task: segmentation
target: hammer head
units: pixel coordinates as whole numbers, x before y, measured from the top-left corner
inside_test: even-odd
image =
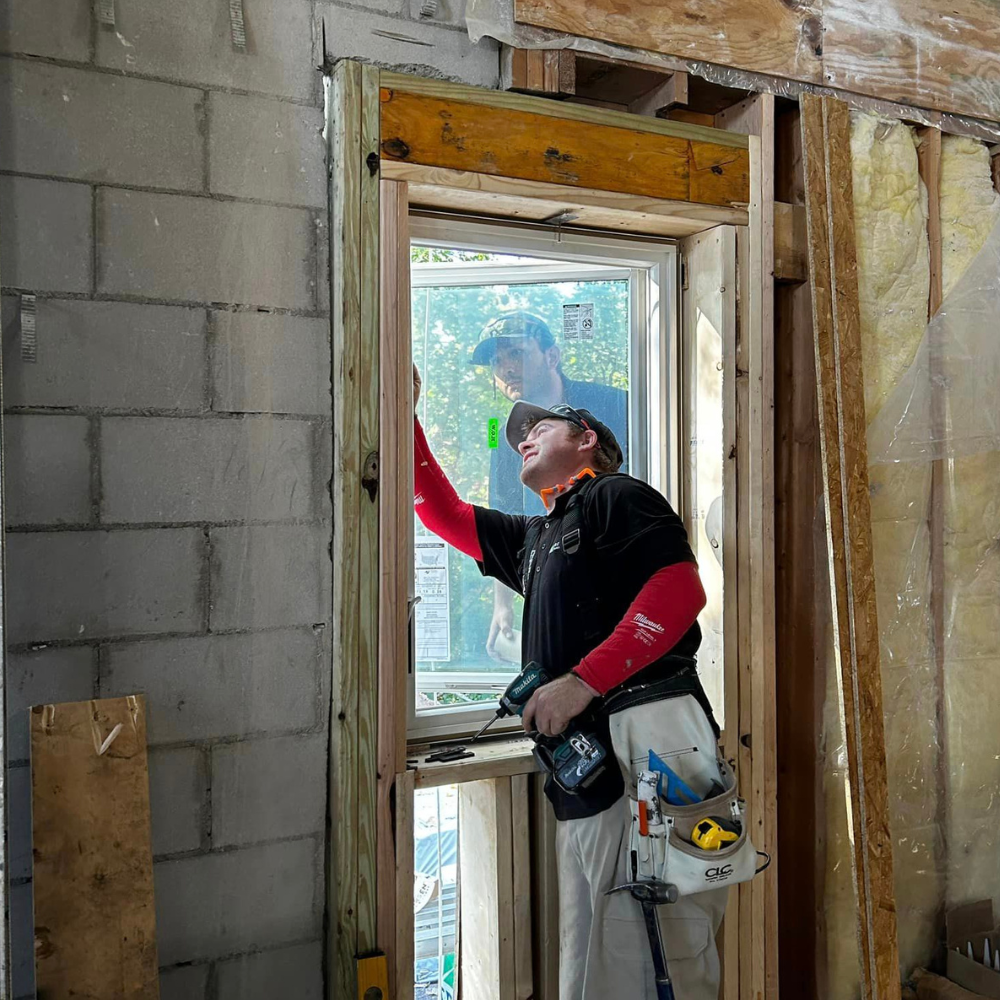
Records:
[[[647,880],[625,883],[608,890],[606,896],[621,891],[629,891],[633,898],[642,903],[657,905],[675,903],[678,898],[678,891],[675,885],[652,879]]]

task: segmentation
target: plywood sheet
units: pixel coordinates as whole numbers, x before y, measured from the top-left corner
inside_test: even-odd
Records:
[[[628,0],[515,0],[515,18],[518,22],[686,58],[828,86],[914,106],[993,120],[1000,118],[1000,20],[992,0],[957,0],[943,8],[932,0],[804,0],[679,0],[666,4],[636,4]]]
[[[114,699],[38,706],[31,710],[31,732],[34,884],[37,985],[38,996],[96,998],[103,1000],[155,1000],[159,998],[144,699],[137,695]]]
[[[996,5],[988,0],[955,0],[945,6],[933,0],[889,0],[875,4],[864,0],[825,0],[823,14],[823,65],[825,81],[831,86],[917,106],[987,118],[1000,118],[1000,25]]]
[[[781,0],[680,0],[668,4],[656,3],[637,4],[631,0],[515,0],[515,21],[574,34],[699,60],[820,83],[821,75],[822,30],[818,0],[802,3],[786,3]]]

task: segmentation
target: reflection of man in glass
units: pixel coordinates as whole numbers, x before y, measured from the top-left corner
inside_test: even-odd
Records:
[[[494,384],[511,401],[525,400],[545,408],[564,402],[577,409],[587,409],[608,426],[621,445],[625,457],[621,472],[628,472],[627,392],[615,387],[570,379],[562,372],[560,351],[548,326],[540,317],[524,311],[512,311],[495,318],[483,330],[472,357],[472,364],[491,368]],[[545,510],[538,496],[521,483],[522,457],[509,446],[505,429],[500,435],[500,445],[491,452],[489,507],[510,514],[543,515]],[[519,659],[519,654],[501,656],[497,649],[497,638],[513,639],[513,592],[497,581],[494,587],[494,611],[487,643],[487,652],[495,659]],[[511,648],[504,643],[504,652]]]

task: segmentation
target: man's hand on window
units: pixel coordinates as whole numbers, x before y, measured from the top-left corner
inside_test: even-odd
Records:
[[[535,730],[546,736],[553,736],[564,732],[570,722],[584,710],[595,696],[595,692],[580,678],[574,672],[561,676],[537,690],[526,705],[522,717],[524,730],[529,733]]]
[[[486,646],[486,650],[491,659],[501,662],[510,662],[496,650],[496,643],[501,634],[508,640],[513,639],[514,629],[513,592],[502,584],[495,580],[494,591],[494,605],[493,614]]]

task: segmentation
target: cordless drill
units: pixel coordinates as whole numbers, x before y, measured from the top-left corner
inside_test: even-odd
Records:
[[[535,732],[530,735],[535,743],[533,754],[542,769],[551,775],[556,784],[569,793],[580,792],[594,782],[607,766],[607,751],[593,732],[581,727],[573,720],[565,733],[549,737]],[[536,690],[549,682],[551,678],[536,662],[530,662],[514,679],[501,697],[495,714],[480,730],[471,742],[475,742],[496,720],[512,715],[520,715]]]

